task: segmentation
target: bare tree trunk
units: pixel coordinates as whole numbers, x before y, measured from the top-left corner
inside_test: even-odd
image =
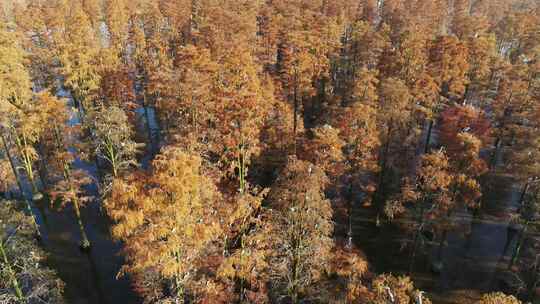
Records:
[[[41,239],[41,234],[38,226],[36,220],[35,216],[29,201],[26,196],[15,165],[5,138],[4,134],[0,134],[0,138],[2,139],[3,146],[7,156],[17,183],[21,196],[25,203],[26,210],[31,217],[36,232],[36,236]]]

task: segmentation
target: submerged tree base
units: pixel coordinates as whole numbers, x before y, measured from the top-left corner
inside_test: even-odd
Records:
[[[84,240],[80,242],[79,247],[81,251],[86,252],[90,252],[91,248],[91,244],[88,240]]]

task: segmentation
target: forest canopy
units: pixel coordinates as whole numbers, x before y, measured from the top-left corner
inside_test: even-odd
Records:
[[[0,215],[14,214],[26,224],[24,235],[14,234],[24,246],[41,246],[37,252],[53,250],[47,238],[57,227],[46,219],[52,212],[74,224],[81,251],[91,254],[95,243],[119,249],[124,261],[117,276],[131,281],[131,291],[147,303],[438,303],[454,291],[452,287],[437,288],[418,279],[424,275],[473,292],[475,296],[443,303],[516,303],[540,299],[539,241],[536,237],[540,216],[540,4],[534,0],[1,0],[0,6],[0,194],[19,204],[0,201]],[[0,303],[60,303],[63,284],[49,268],[27,269],[33,260],[8,246],[0,258]],[[476,246],[488,250],[493,276],[485,286],[463,286],[472,279],[452,277]],[[475,244],[474,231],[501,231],[506,235],[494,248]],[[370,241],[388,239],[399,241],[397,253],[374,251]],[[106,222],[106,242],[96,234],[91,211]],[[9,245],[10,233],[0,221],[0,246]],[[40,239],[40,245],[28,243],[28,232]],[[394,259],[388,265],[375,262],[384,256]],[[41,283],[55,290],[45,294]],[[513,192],[507,199],[500,191]],[[497,185],[504,178],[506,188]]]

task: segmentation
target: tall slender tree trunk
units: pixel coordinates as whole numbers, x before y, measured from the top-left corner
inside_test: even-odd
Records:
[[[82,125],[84,124],[85,116],[85,111],[83,103],[76,98],[73,93],[72,91],[71,94],[71,95],[73,99],[75,107],[77,108],[78,116],[79,116],[80,124]]]
[[[347,241],[346,245],[348,249],[352,249],[353,243],[353,236],[352,221],[352,217],[353,205],[351,201],[352,200],[348,200],[348,224],[347,237]]]
[[[297,75],[297,71],[295,67],[294,86],[294,92],[293,96],[294,100],[293,99],[294,104],[294,108],[293,115],[294,115],[293,120],[293,135],[294,155],[296,155],[297,148],[296,145],[297,123],[298,124],[297,120],[298,112],[298,92]]]
[[[523,186],[520,195],[518,203],[518,207],[520,210],[523,206],[524,200],[528,190],[530,183],[527,181]]]
[[[22,199],[24,200],[26,209],[29,215],[31,216],[33,225],[35,229],[37,237],[41,239],[41,234],[39,228],[37,224],[36,218],[29,201],[26,196],[25,192],[13,159],[8,147],[7,142],[3,133],[0,134],[0,135],[6,155],[8,158],[10,165],[18,186]]]
[[[245,159],[246,157],[244,149],[244,145],[243,140],[240,146],[238,158],[239,176],[239,189],[241,194],[245,193],[246,187],[246,179],[245,181],[246,175],[246,170]]]
[[[30,183],[32,190],[32,200],[36,201],[40,201],[43,197],[38,188],[36,183],[32,161],[30,156],[27,151],[29,147],[26,137],[24,133],[21,135],[15,135],[17,149],[22,160],[26,173],[28,179]]]
[[[76,218],[80,232],[81,236],[81,249],[85,250],[89,249],[91,245],[88,239],[81,216],[80,212],[79,199],[75,196],[72,202]],[[71,192],[75,193],[72,180],[71,174],[71,170],[69,164],[64,160],[62,160],[63,169],[63,173],[65,181],[68,182]],[[56,145],[59,150],[63,148],[62,142],[59,131],[57,125],[54,125],[54,128]]]
[[[19,303],[26,303],[26,301],[23,294],[18,281],[9,261],[6,253],[4,249],[3,241],[0,238],[0,254],[2,258],[3,263],[7,269],[8,275],[9,276],[14,290],[18,300],[19,300]]]
[[[90,248],[91,244],[87,236],[82,219],[80,212],[79,203],[78,199],[76,198],[72,201],[75,214],[80,232],[81,236],[81,249],[86,250]]]
[[[515,264],[518,261],[522,246],[523,246],[523,242],[524,242],[528,224],[530,223],[526,222],[525,222],[521,231],[520,232],[518,240],[516,244],[516,246],[513,253],[508,266],[508,269],[511,269]]]

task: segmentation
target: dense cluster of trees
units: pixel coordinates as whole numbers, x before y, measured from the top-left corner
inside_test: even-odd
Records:
[[[113,223],[111,234],[123,243],[126,264],[121,272],[134,278],[136,290],[150,303],[393,303],[429,302],[407,277],[371,274],[365,258],[354,244],[353,213],[359,206],[370,207],[373,221],[378,226],[401,217],[413,219],[405,229],[410,232],[411,270],[423,236],[429,230],[440,243],[435,268],[442,268],[442,253],[449,230],[457,228],[453,216],[462,211],[478,214],[488,175],[506,171],[525,184],[516,221],[521,222],[520,238],[536,226],[540,171],[540,8],[535,1],[517,0],[308,0],[32,0],[0,2],[0,191],[9,192],[16,186],[37,235],[42,228],[36,224],[34,204],[42,208],[72,205],[84,249],[91,247],[80,210],[87,202],[100,201]],[[485,296],[479,303],[518,303],[515,298],[497,294]],[[23,297],[15,275],[5,266],[17,298]],[[96,175],[75,166],[78,160],[94,164]],[[89,193],[89,184],[98,184],[99,193]],[[520,240],[511,262],[519,257]],[[58,97],[66,90],[70,100]]]

